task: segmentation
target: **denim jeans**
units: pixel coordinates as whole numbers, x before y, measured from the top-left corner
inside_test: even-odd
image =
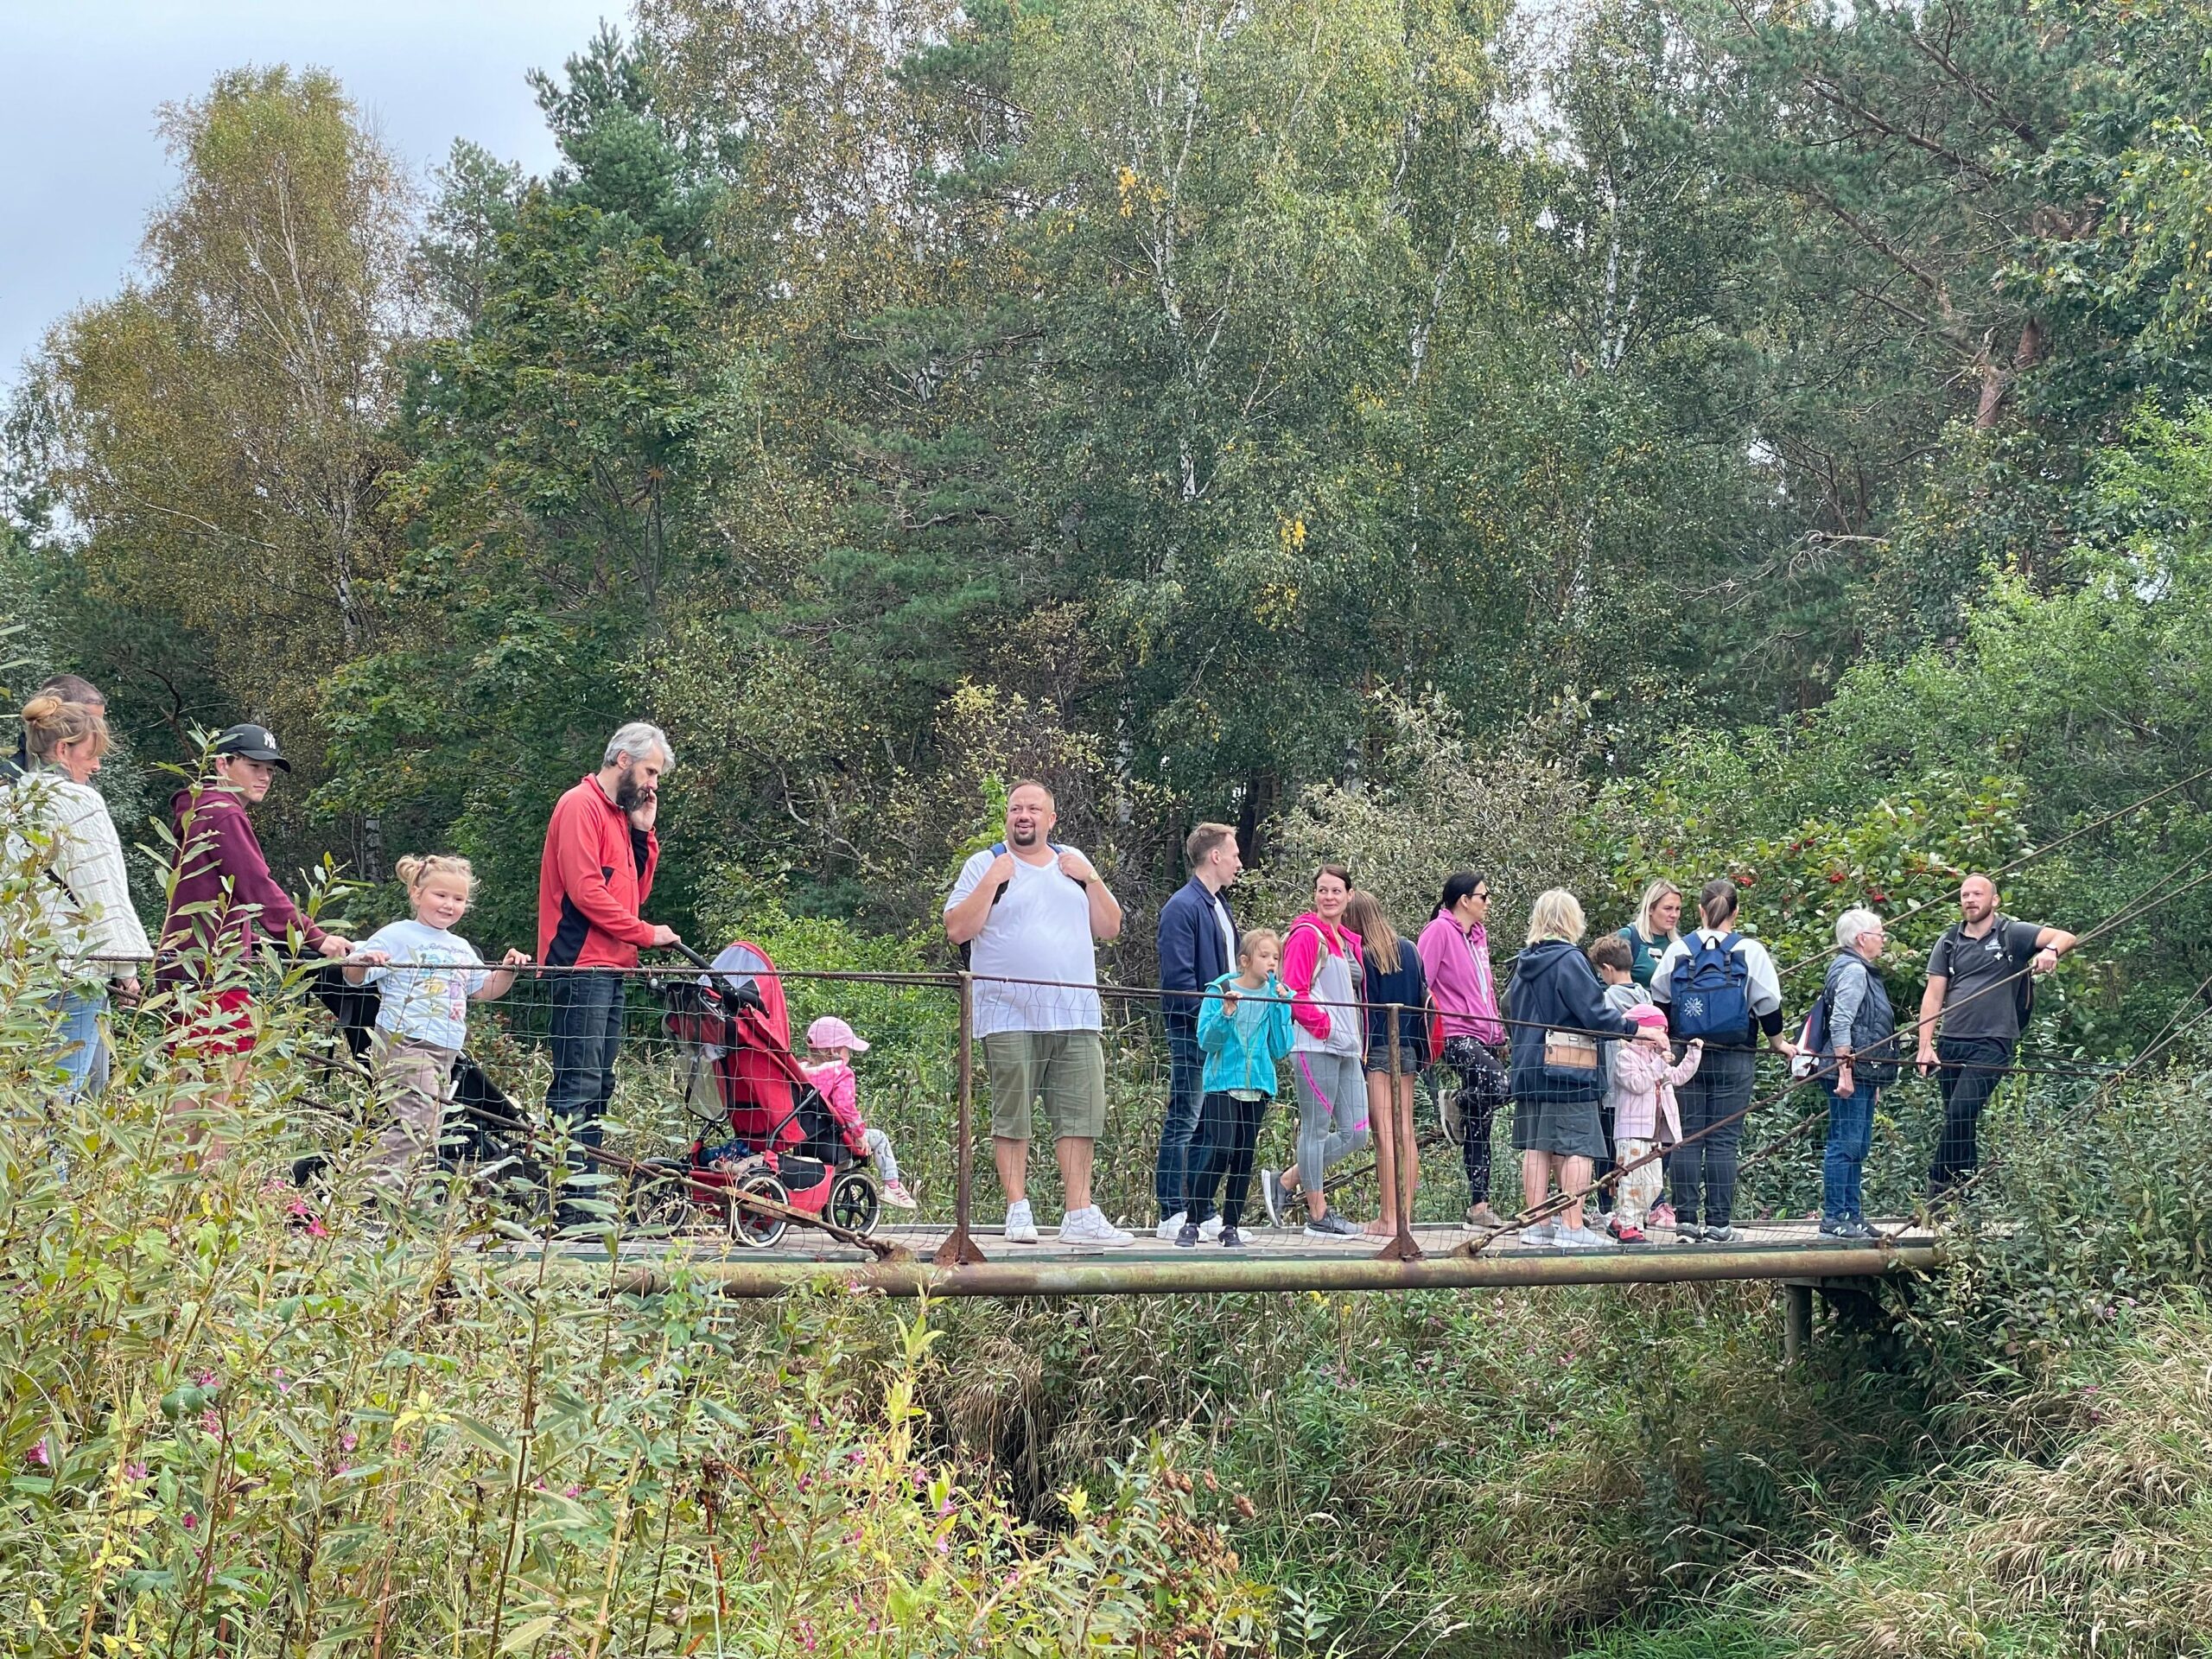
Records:
[[[1978,1166],[1977,1130],[1980,1116],[2012,1062],[2012,1044],[2000,1039],[1942,1038],[1938,1040],[1939,1080],[1945,1116],[1937,1153],[1929,1178],[1932,1195],[1971,1175]]]
[[[66,1073],[63,1098],[71,1102],[87,1095],[96,1097],[105,1091],[109,1072],[108,1057],[101,1030],[101,1021],[110,1005],[105,989],[65,993],[47,1001],[48,1007],[59,1014],[54,1057]]]
[[[570,1169],[583,1168],[604,1138],[601,1119],[613,1095],[615,1066],[623,1032],[624,988],[621,977],[611,972],[578,971],[555,975],[551,989],[550,1039],[552,1077],[546,1100],[548,1110],[566,1126],[572,1145]]]
[[[1822,1216],[1827,1221],[1863,1220],[1862,1177],[1864,1162],[1869,1152],[1878,1089],[1862,1083],[1850,1094],[1832,1096],[1823,1164]]]
[[[1196,1014],[1169,1007],[1164,1013],[1170,1064],[1168,1097],[1164,1115],[1155,1168],[1155,1195],[1162,1220],[1181,1209],[1190,1173],[1203,1096],[1204,1056],[1198,1041]]]

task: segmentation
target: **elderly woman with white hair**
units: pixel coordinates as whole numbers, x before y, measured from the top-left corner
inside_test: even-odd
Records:
[[[1870,1147],[1873,1113],[1879,1091],[1899,1076],[1893,1007],[1876,964],[1887,944],[1880,916],[1867,908],[1852,908],[1840,914],[1834,927],[1838,950],[1828,968],[1821,999],[1826,1030],[1815,1023],[1822,1080],[1832,1098],[1823,1166],[1822,1234],[1847,1240],[1876,1236],[1865,1222],[1862,1205],[1862,1168]]]

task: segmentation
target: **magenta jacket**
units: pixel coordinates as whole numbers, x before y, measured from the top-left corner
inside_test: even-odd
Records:
[[[205,969],[206,957],[232,942],[243,952],[251,952],[264,938],[281,943],[296,929],[309,950],[320,950],[327,931],[298,908],[273,879],[245,805],[234,791],[209,783],[176,791],[170,806],[181,864],[161,937],[162,976],[169,981]],[[200,957],[199,963],[178,963],[179,953]]]
[[[1326,1040],[1332,1033],[1332,1010],[1316,1005],[1312,996],[1320,963],[1322,941],[1326,940],[1331,953],[1345,957],[1353,964],[1363,963],[1360,937],[1310,911],[1297,916],[1287,931],[1279,975],[1282,985],[1292,992],[1292,1019],[1316,1039]],[[1357,1019],[1357,1010],[1346,1010],[1347,1018]]]
[[[1445,1037],[1468,1036],[1492,1047],[1506,1040],[1498,1007],[1485,930],[1480,924],[1464,931],[1451,915],[1440,910],[1421,932],[1417,946],[1427,978],[1431,1001],[1438,1012]]]

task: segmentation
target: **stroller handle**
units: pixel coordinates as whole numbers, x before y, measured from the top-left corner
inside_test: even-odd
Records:
[[[762,1005],[758,988],[750,976],[741,982],[726,972],[715,969],[712,961],[680,939],[666,948],[676,951],[708,976],[716,989],[735,1007],[759,1009]]]

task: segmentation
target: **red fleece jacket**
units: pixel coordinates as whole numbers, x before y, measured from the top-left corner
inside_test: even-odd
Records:
[[[655,833],[633,830],[626,813],[613,805],[594,776],[587,776],[557,801],[548,828],[542,860],[539,901],[539,961],[550,967],[635,967],[639,946],[652,943],[653,928],[639,918],[657,869],[658,848]]]

